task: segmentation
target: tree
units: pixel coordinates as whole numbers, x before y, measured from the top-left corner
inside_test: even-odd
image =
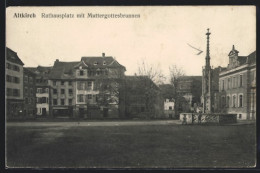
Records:
[[[153,81],[156,85],[163,84],[166,79],[166,78],[162,71],[161,70],[159,65],[150,64],[146,62],[145,62],[144,58],[139,64],[138,62],[138,75],[141,76],[146,76]]]
[[[174,64],[169,67],[170,75],[170,81],[174,88],[175,98],[174,97],[175,101],[174,107],[175,112],[175,116],[179,115],[178,114],[178,110],[180,106],[181,98],[182,98],[179,94],[177,90],[178,90],[178,82],[179,78],[185,75],[185,73],[183,69],[178,67],[178,66]]]
[[[120,93],[124,88],[124,69],[119,67],[115,68],[103,69],[101,73],[101,70],[99,74],[96,78],[95,81],[95,89],[99,91],[97,102],[98,105],[104,108],[112,107],[118,109],[121,101],[122,97],[120,97]]]
[[[170,75],[170,82],[174,87],[176,83],[176,79],[177,81],[181,76],[185,76],[185,73],[183,69],[178,67],[178,66],[174,64],[169,67]]]

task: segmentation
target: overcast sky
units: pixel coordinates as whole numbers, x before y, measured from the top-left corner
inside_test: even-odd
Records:
[[[256,14],[255,7],[251,6],[204,6],[202,7],[196,6],[160,7],[155,7],[12,7],[7,8],[6,21],[6,46],[15,51],[24,63],[25,67],[48,66],[52,65],[56,59],[63,61],[80,61],[82,56],[101,56],[102,52],[109,56],[115,57],[127,70],[126,74],[133,75],[137,70],[137,64],[143,59],[152,64],[159,64],[165,75],[169,75],[169,65],[174,64],[183,68],[187,75],[201,75],[202,67],[205,63],[206,41],[206,34],[207,28],[210,28],[210,49],[211,63],[214,67],[221,66],[227,66],[228,62],[228,54],[234,44],[240,55],[245,56],[256,50]],[[116,14],[120,13],[127,14],[140,14],[140,18],[125,19],[127,18],[107,19],[100,18],[96,19],[87,18],[88,13],[110,14],[112,13]],[[47,19],[41,18],[41,13],[70,13],[74,14],[81,13],[85,13],[85,18],[81,19],[74,18],[70,19]],[[21,18],[14,18],[14,13],[35,13],[37,17],[33,19]],[[201,55],[195,55],[199,52],[187,45],[189,44],[204,51]]]

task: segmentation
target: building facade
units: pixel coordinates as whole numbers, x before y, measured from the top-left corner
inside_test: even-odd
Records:
[[[49,80],[48,82],[50,72],[52,68],[53,67],[47,67],[39,66],[35,68],[31,67],[26,68],[36,74],[35,80],[36,86],[35,84],[36,92],[36,116],[39,117],[49,117],[51,116],[50,111],[50,104],[51,100],[50,95],[50,87]]]
[[[6,80],[5,84],[6,92],[6,111],[7,119],[12,118],[23,116],[24,114],[23,109],[24,111],[24,106],[23,85],[23,63],[18,56],[16,52],[15,52],[9,48],[6,48]]]
[[[36,74],[24,67],[24,75],[23,82],[24,88],[23,86],[24,92],[24,114],[25,116],[30,118],[35,117],[36,113],[36,79],[35,81]]]
[[[125,98],[125,103],[124,101],[125,109],[125,117],[128,118],[164,118],[164,100],[163,98],[159,87],[155,85],[153,81],[146,76],[126,76],[125,81],[125,87],[124,92],[121,92],[121,96]]]
[[[247,56],[238,56],[239,51],[236,50],[234,46],[233,47],[229,54],[229,63],[226,70],[222,71],[219,75],[219,111],[225,113],[230,113],[237,114],[237,119],[243,119],[254,120],[256,117],[256,51]]]
[[[125,67],[120,64],[111,56],[107,56],[103,53],[101,57],[82,57],[80,62],[61,62],[57,59],[49,76],[50,82],[52,99],[52,111],[54,116],[58,115],[81,118],[118,118],[120,114],[119,111],[119,95],[120,81],[124,78]]]
[[[175,116],[174,105],[174,100],[172,99],[165,99],[164,104],[164,114],[166,118],[171,118],[169,119],[176,118]]]
[[[202,83],[202,77],[200,76],[181,76],[183,77],[179,77],[176,81],[176,94],[175,98],[176,102],[175,107],[176,111],[176,115],[179,115],[179,113],[184,112],[190,112],[193,110],[194,104],[199,106],[200,102]]]

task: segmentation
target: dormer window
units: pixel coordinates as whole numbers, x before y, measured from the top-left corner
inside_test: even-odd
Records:
[[[98,61],[97,63],[95,60],[94,65],[98,65]]]
[[[83,76],[84,75],[84,71],[82,70],[80,70],[80,76]]]
[[[104,60],[103,65],[106,65],[106,62]]]

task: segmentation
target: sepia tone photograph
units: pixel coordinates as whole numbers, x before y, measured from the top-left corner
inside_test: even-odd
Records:
[[[6,121],[5,132],[5,168],[124,168],[128,169],[163,168],[173,169],[177,168],[256,168],[256,136],[256,6],[250,6],[85,6],[17,7],[13,6],[6,8],[5,100],[5,117]]]

